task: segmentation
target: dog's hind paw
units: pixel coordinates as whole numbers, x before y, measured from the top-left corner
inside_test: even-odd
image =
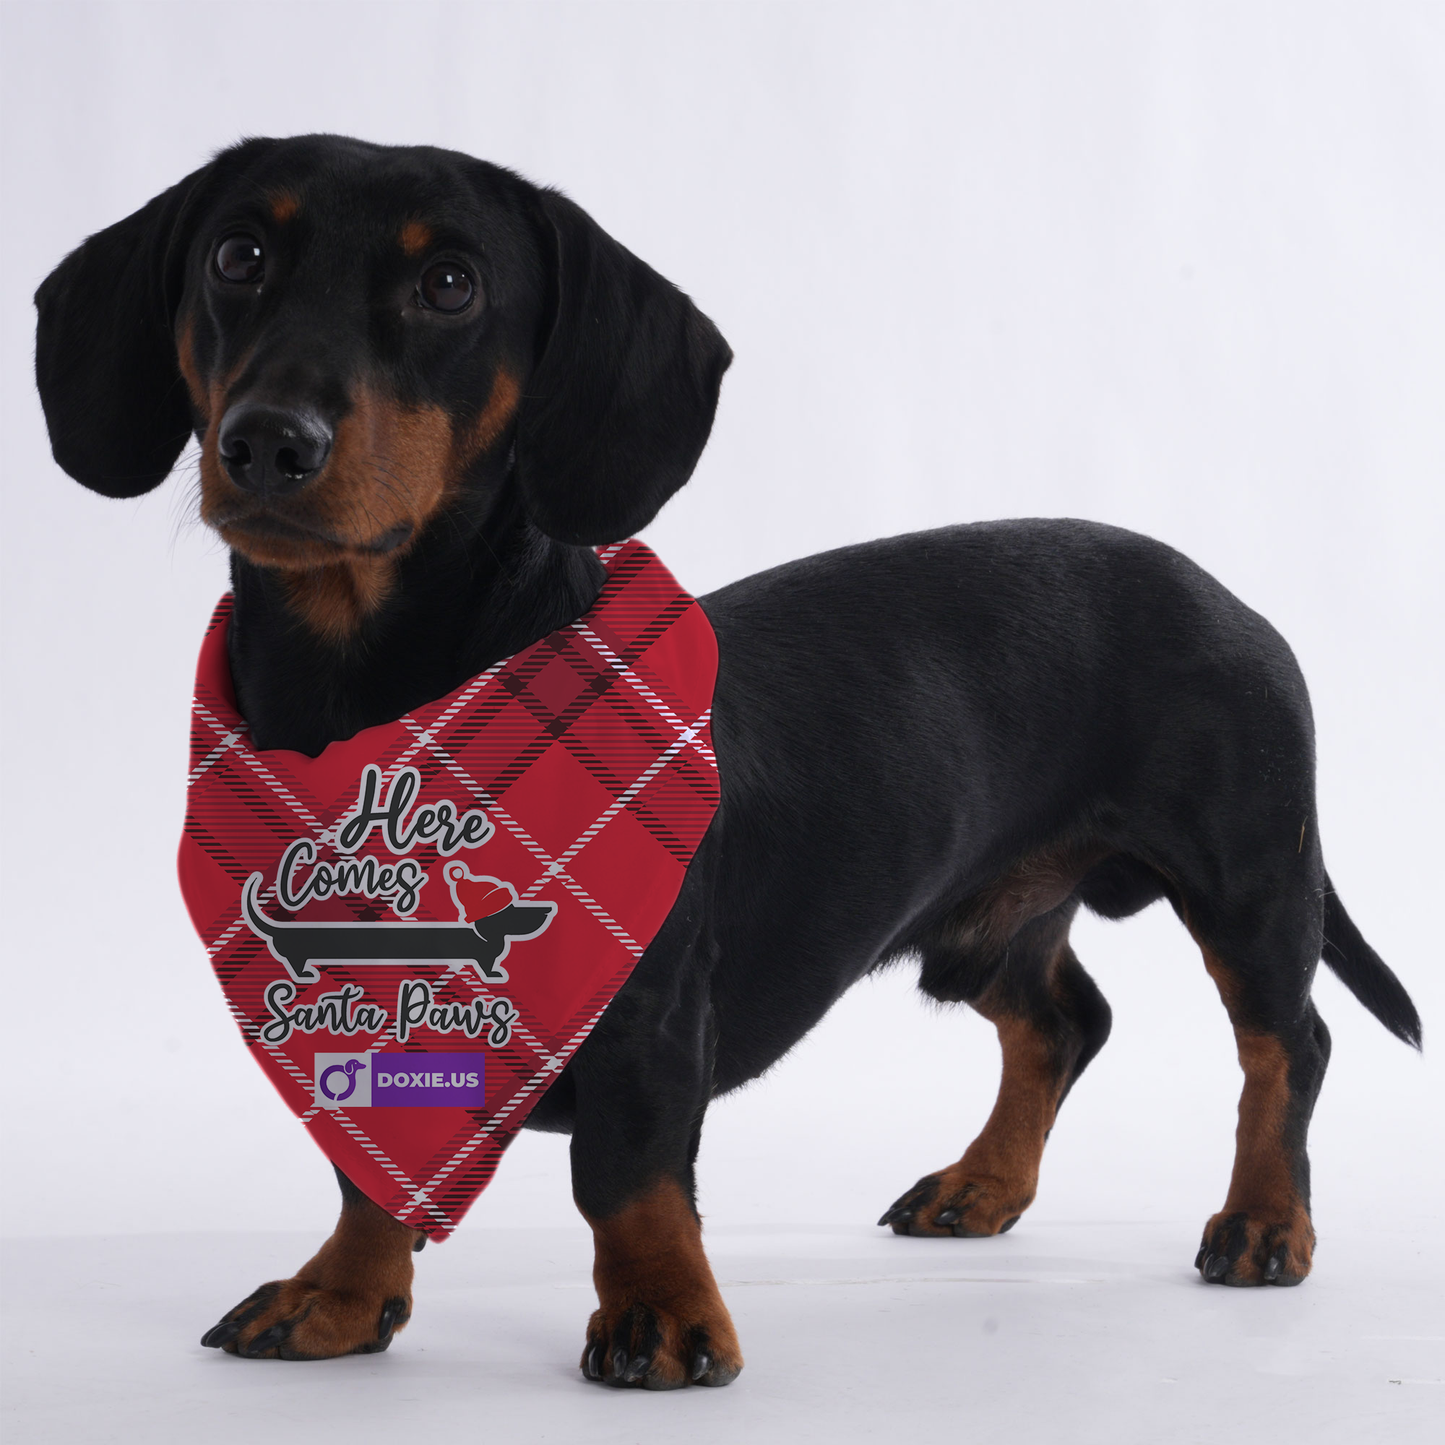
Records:
[[[877,1224],[891,1227],[895,1234],[922,1237],[985,1237],[1009,1232],[1033,1199],[1033,1184],[966,1172],[957,1164],[921,1179],[886,1210]]]
[[[1296,1207],[1286,1219],[1271,1221],[1243,1212],[1222,1212],[1213,1216],[1206,1225],[1195,1265],[1205,1282],[1234,1286],[1297,1285],[1310,1273],[1315,1235],[1307,1213]]]
[[[409,1297],[396,1296],[380,1299],[356,1293],[328,1290],[295,1278],[265,1284],[235,1307],[202,1337],[200,1344],[252,1359],[315,1360],[350,1354],[378,1353],[388,1348],[396,1332],[405,1326],[412,1310]]]
[[[649,1306],[637,1303],[612,1320],[602,1308],[593,1312],[580,1365],[585,1378],[618,1387],[669,1390],[689,1385],[724,1386],[733,1382],[744,1365],[727,1313],[710,1328],[703,1322],[688,1323]]]

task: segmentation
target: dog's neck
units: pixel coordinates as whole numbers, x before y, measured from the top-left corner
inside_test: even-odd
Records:
[[[455,689],[469,678],[583,615],[597,598],[605,574],[593,550],[556,542],[533,527],[510,485],[482,522],[442,516],[400,560],[385,598],[348,638],[328,641],[306,623],[296,609],[294,576],[257,566],[232,553],[234,607],[227,646],[237,701],[258,749],[284,748],[315,756],[329,743],[394,719]]]

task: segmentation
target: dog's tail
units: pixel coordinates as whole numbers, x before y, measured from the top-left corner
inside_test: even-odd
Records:
[[[1417,1049],[1421,1048],[1422,1026],[1418,1013],[1406,990],[1395,975],[1365,940],[1351,919],[1326,875],[1325,886],[1322,959],[1364,1007],[1394,1035]]]

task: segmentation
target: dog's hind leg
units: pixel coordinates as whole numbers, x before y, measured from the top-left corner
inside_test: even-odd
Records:
[[[1206,1282],[1233,1285],[1297,1285],[1310,1272],[1315,1236],[1310,1217],[1309,1163],[1306,1148],[1308,1125],[1329,1058],[1330,1037],[1309,996],[1322,942],[1320,889],[1295,876],[1228,910],[1207,909],[1201,902],[1186,914],[1233,1025],[1244,1082],[1239,1102],[1235,1160],[1225,1206],[1207,1221],[1195,1263]]]
[[[983,967],[962,949],[948,947],[944,930],[924,945],[923,990],[947,1002],[965,998],[996,1026],[1002,1050],[1002,1078],[996,1103],[983,1129],[959,1161],[921,1179],[879,1219],[900,1235],[977,1237],[1009,1231],[1034,1198],[1044,1145],[1064,1096],[1108,1037],[1112,1017],[1109,1006],[1068,945],[1068,930],[1078,903],[1071,900],[1024,925],[1007,946],[1007,954]]]
[[[337,1228],[319,1251],[292,1278],[263,1284],[203,1336],[201,1344],[253,1359],[318,1360],[342,1355],[384,1352],[411,1315],[412,1254],[423,1245],[426,1236],[394,1220],[336,1170],[344,1201]]]

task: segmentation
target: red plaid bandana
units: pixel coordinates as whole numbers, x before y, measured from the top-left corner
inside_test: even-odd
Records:
[[[225,644],[232,598],[219,602],[202,646],[194,697],[188,806],[178,865],[186,904],[252,1055],[331,1161],[397,1220],[445,1239],[492,1176],[504,1147],[615,996],[670,909],[720,796],[709,727],[717,648],[707,617],[644,544],[634,541],[602,550],[608,581],[587,615],[394,723],[368,729],[309,758],[293,751],[255,751],[235,704]]]

